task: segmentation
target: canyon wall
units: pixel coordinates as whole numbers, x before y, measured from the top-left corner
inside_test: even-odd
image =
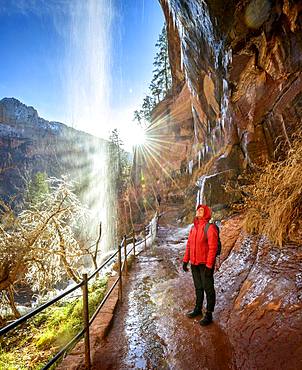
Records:
[[[188,176],[195,168],[207,163],[205,176],[199,180],[200,193],[204,194],[202,201],[213,207],[229,205],[232,199],[223,193],[223,185],[230,180],[235,181],[246,168],[255,170],[266,162],[282,159],[291,147],[293,136],[300,130],[302,111],[302,1],[292,1],[244,0],[240,1],[202,0],[160,0],[167,23],[170,59],[173,79],[172,93],[154,110],[151,132],[167,145],[161,151],[162,163],[169,173],[176,171],[182,172],[183,162]],[[224,221],[221,228],[223,260],[220,270],[216,275],[217,300],[216,321],[227,333],[234,350],[235,369],[287,369],[297,370],[302,368],[301,336],[302,308],[301,261],[301,246],[286,243],[279,248],[263,236],[246,234],[242,228],[242,214]],[[179,135],[182,130],[186,135]]]
[[[173,79],[173,93],[154,110],[153,121],[161,123],[156,125],[156,135],[159,130],[158,126],[164,126],[163,140],[172,142],[166,152],[174,152],[172,140],[167,138],[185,128],[185,137],[179,135],[178,146],[184,151],[187,164],[192,160],[195,164],[214,156],[218,157],[213,170],[217,172],[232,169],[239,173],[248,166],[262,165],[265,161],[281,157],[289,148],[292,134],[300,127],[302,108],[302,4],[297,1],[275,1],[261,0],[245,1],[161,0],[167,24],[170,59]],[[175,169],[179,169],[180,160],[176,159],[169,164]],[[186,101],[182,104],[177,102],[186,93]]]

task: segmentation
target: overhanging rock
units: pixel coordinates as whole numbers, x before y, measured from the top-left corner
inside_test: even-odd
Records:
[[[213,211],[218,211],[222,209],[226,208],[233,202],[239,201],[241,198],[241,194],[236,188],[237,179],[237,175],[235,170],[228,170],[221,172],[213,174],[214,175],[203,176],[197,181],[197,185],[200,189],[197,195],[197,204],[205,204],[211,207]],[[232,191],[226,191],[225,186],[229,184]]]

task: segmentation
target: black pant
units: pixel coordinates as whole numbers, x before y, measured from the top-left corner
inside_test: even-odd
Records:
[[[216,298],[214,286],[214,279],[213,275],[214,273],[214,269],[210,270],[206,268],[205,264],[198,265],[191,265],[191,269],[195,288],[196,296],[196,309],[201,310],[203,305],[204,295],[204,291],[206,295],[207,305],[207,311],[212,312],[214,311],[214,309]]]

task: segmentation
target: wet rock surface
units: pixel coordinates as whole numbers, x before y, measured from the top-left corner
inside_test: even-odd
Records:
[[[98,352],[94,359],[94,369],[214,369],[235,369],[232,358],[232,349],[225,333],[217,320],[211,326],[204,328],[199,325],[200,317],[193,319],[189,319],[184,315],[187,311],[192,309],[194,305],[194,292],[191,274],[182,272],[181,267],[181,261],[189,228],[180,228],[171,225],[159,227],[158,239],[156,244],[149,250],[138,257],[134,267],[130,272],[125,292],[123,305],[119,306],[112,329],[105,342]]]
[[[224,186],[227,184],[234,189],[236,185],[237,176],[234,170],[229,170],[213,174],[214,175],[203,176],[204,178],[202,189],[203,198],[202,202],[209,205],[214,209],[220,208],[228,206],[230,202],[234,202],[240,200],[241,196],[240,192],[234,191],[231,193],[226,191]]]
[[[216,291],[219,298],[216,311],[221,326],[227,332],[234,349],[233,353],[237,367],[241,369],[288,369],[297,370],[302,368],[302,329],[302,286],[301,282],[302,260],[302,247],[288,245],[281,249],[271,244],[266,238],[246,235],[239,227],[240,223],[240,216],[225,223],[221,233],[225,259],[219,272],[216,273]]]
[[[130,273],[124,292],[124,303],[118,307],[111,332],[93,359],[94,369],[220,369],[272,369],[297,370],[302,369],[302,250],[294,246],[286,246],[282,251],[269,243],[266,239],[244,234],[241,230],[241,217],[237,216],[223,223],[221,237],[223,245],[222,256],[223,262],[219,271],[215,273],[215,281],[217,300],[213,324],[205,328],[199,325],[200,317],[189,319],[184,314],[194,306],[194,292],[191,274],[182,272],[181,263],[187,237],[190,227],[181,228],[169,223],[169,218],[162,218],[157,240],[154,246],[139,256]]]

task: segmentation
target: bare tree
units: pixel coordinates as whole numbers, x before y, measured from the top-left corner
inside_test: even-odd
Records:
[[[32,290],[40,293],[51,287],[56,283],[68,277],[76,282],[81,281],[78,269],[81,257],[86,253],[74,237],[74,233],[79,229],[86,216],[87,211],[81,204],[73,192],[73,185],[64,179],[53,179],[48,179],[50,191],[42,195],[38,202],[16,215],[4,201],[0,203],[1,214],[0,225],[0,292],[5,295],[15,316],[19,316],[14,300],[13,290],[15,285],[20,282],[29,284]]]

